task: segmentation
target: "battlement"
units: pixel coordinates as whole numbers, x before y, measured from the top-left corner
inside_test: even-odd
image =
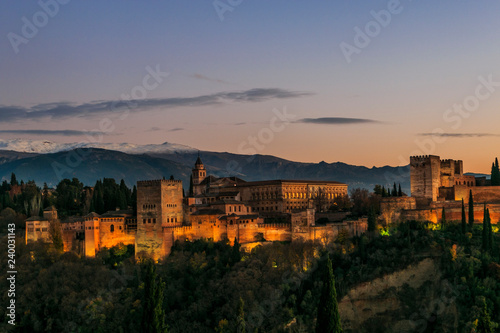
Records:
[[[180,180],[171,180],[163,179],[160,179],[156,180],[149,180],[137,181],[137,186],[155,186],[163,184],[173,185],[182,184],[182,181]]]
[[[163,232],[170,232],[174,231],[177,232],[188,232],[192,231],[193,227],[191,226],[164,226],[162,229]]]
[[[440,157],[435,155],[418,155],[414,156],[410,156],[410,163],[415,162],[423,162],[428,161],[432,159],[440,159]]]
[[[262,223],[257,225],[259,229],[261,228],[265,229],[276,228],[289,229],[291,228],[291,224],[283,223]]]

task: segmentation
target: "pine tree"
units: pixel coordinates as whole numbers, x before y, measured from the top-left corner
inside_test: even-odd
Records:
[[[141,325],[141,332],[152,333],[167,333],[167,329],[165,323],[165,314],[163,308],[163,296],[165,288],[165,284],[161,278],[157,279],[156,267],[152,260],[148,260],[143,268],[144,270],[144,300],[143,313]]]
[[[461,219],[462,225],[461,223],[462,229],[462,233],[465,235],[467,231],[467,224],[465,211],[465,207],[463,197],[462,200],[462,214]]]
[[[329,256],[326,262],[326,278],[325,278],[318,308],[316,328],[316,333],[341,333],[342,331],[338,309],[338,305],[332,266]]]
[[[244,302],[242,298],[240,296],[238,308],[237,327],[237,332],[240,333],[246,333],[246,329],[244,307]]]
[[[468,213],[469,225],[470,230],[472,233],[474,222],[474,204],[473,199],[472,190],[470,190],[469,197],[469,209]]]

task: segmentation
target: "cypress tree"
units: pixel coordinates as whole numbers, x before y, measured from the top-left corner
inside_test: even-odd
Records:
[[[399,184],[398,192],[398,196],[401,197],[403,196],[401,186],[401,184]]]
[[[493,164],[492,162],[491,179],[491,185],[494,186],[499,186],[500,184],[500,171],[499,167],[498,160],[499,159],[495,158],[495,162]]]
[[[144,300],[143,313],[141,325],[141,332],[154,333],[167,333],[167,329],[165,323],[165,314],[163,310],[163,295],[165,288],[165,284],[161,278],[157,279],[156,267],[152,260],[148,260],[143,268],[144,270]]]
[[[137,189],[135,185],[133,187],[131,198],[131,205],[133,209],[135,215],[137,212]]]
[[[371,208],[370,206],[370,211],[369,211],[367,227],[368,232],[374,232],[376,229],[376,215],[373,206]]]
[[[341,333],[342,331],[338,309],[337,296],[335,286],[335,282],[333,274],[332,264],[329,256],[326,262],[326,277],[323,286],[318,309],[316,328],[316,333]]]
[[[474,222],[474,204],[473,199],[472,190],[470,190],[469,197],[469,208],[468,215],[469,223],[469,227],[472,233]]]
[[[482,248],[485,252],[489,250],[489,240],[488,229],[489,231],[488,222],[488,212],[486,206],[486,204],[484,204],[483,219],[482,242]]]
[[[462,214],[461,219],[462,225],[461,223],[462,229],[462,233],[465,235],[467,231],[467,224],[465,211],[465,207],[463,197],[462,200]]]
[[[382,197],[387,197],[387,193],[385,187],[386,186],[382,187],[382,195],[381,193]]]
[[[236,237],[235,236],[234,243],[234,244],[232,248],[232,252],[231,256],[233,264],[241,261],[240,245]]]
[[[11,178],[10,185],[13,186],[18,185],[18,180],[17,182],[16,175],[13,173],[11,173]]]
[[[193,187],[194,183],[193,185],[193,180],[192,175],[190,175],[190,179],[189,192],[189,197],[193,197],[194,196]]]
[[[494,333],[494,330],[487,307],[486,303],[483,299],[483,304],[481,314],[477,324],[477,332],[486,333]]]
[[[237,332],[242,333],[246,333],[246,326],[244,316],[245,316],[244,311],[244,302],[242,298],[240,296],[238,308],[237,327]]]
[[[487,233],[488,239],[488,249],[491,251],[493,248],[493,233],[492,228],[490,215],[489,210],[489,208],[487,208],[488,227]]]
[[[441,221],[441,229],[444,230],[446,223],[446,218],[445,209],[443,206],[442,210]]]
[[[393,185],[392,196],[396,197],[398,194],[397,189],[395,181]]]

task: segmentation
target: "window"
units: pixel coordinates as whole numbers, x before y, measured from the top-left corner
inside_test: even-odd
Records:
[[[156,222],[156,218],[153,218],[153,222],[155,225]]]
[[[112,223],[110,227],[110,232],[114,232],[114,226]]]
[[[147,223],[146,222],[146,219],[143,219],[143,224]]]
[[[148,219],[148,223],[151,223],[151,219]]]

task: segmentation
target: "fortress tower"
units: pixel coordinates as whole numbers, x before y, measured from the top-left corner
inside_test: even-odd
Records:
[[[184,223],[183,210],[183,195],[182,182],[179,180],[164,180],[140,181],[137,182],[137,224],[136,247],[136,257],[150,257],[156,260],[162,258],[165,252],[162,233],[164,227],[180,226]]]
[[[439,195],[439,191],[441,174],[441,162],[439,156],[429,155],[424,156],[411,156],[410,161],[411,195],[418,200],[436,201]]]

